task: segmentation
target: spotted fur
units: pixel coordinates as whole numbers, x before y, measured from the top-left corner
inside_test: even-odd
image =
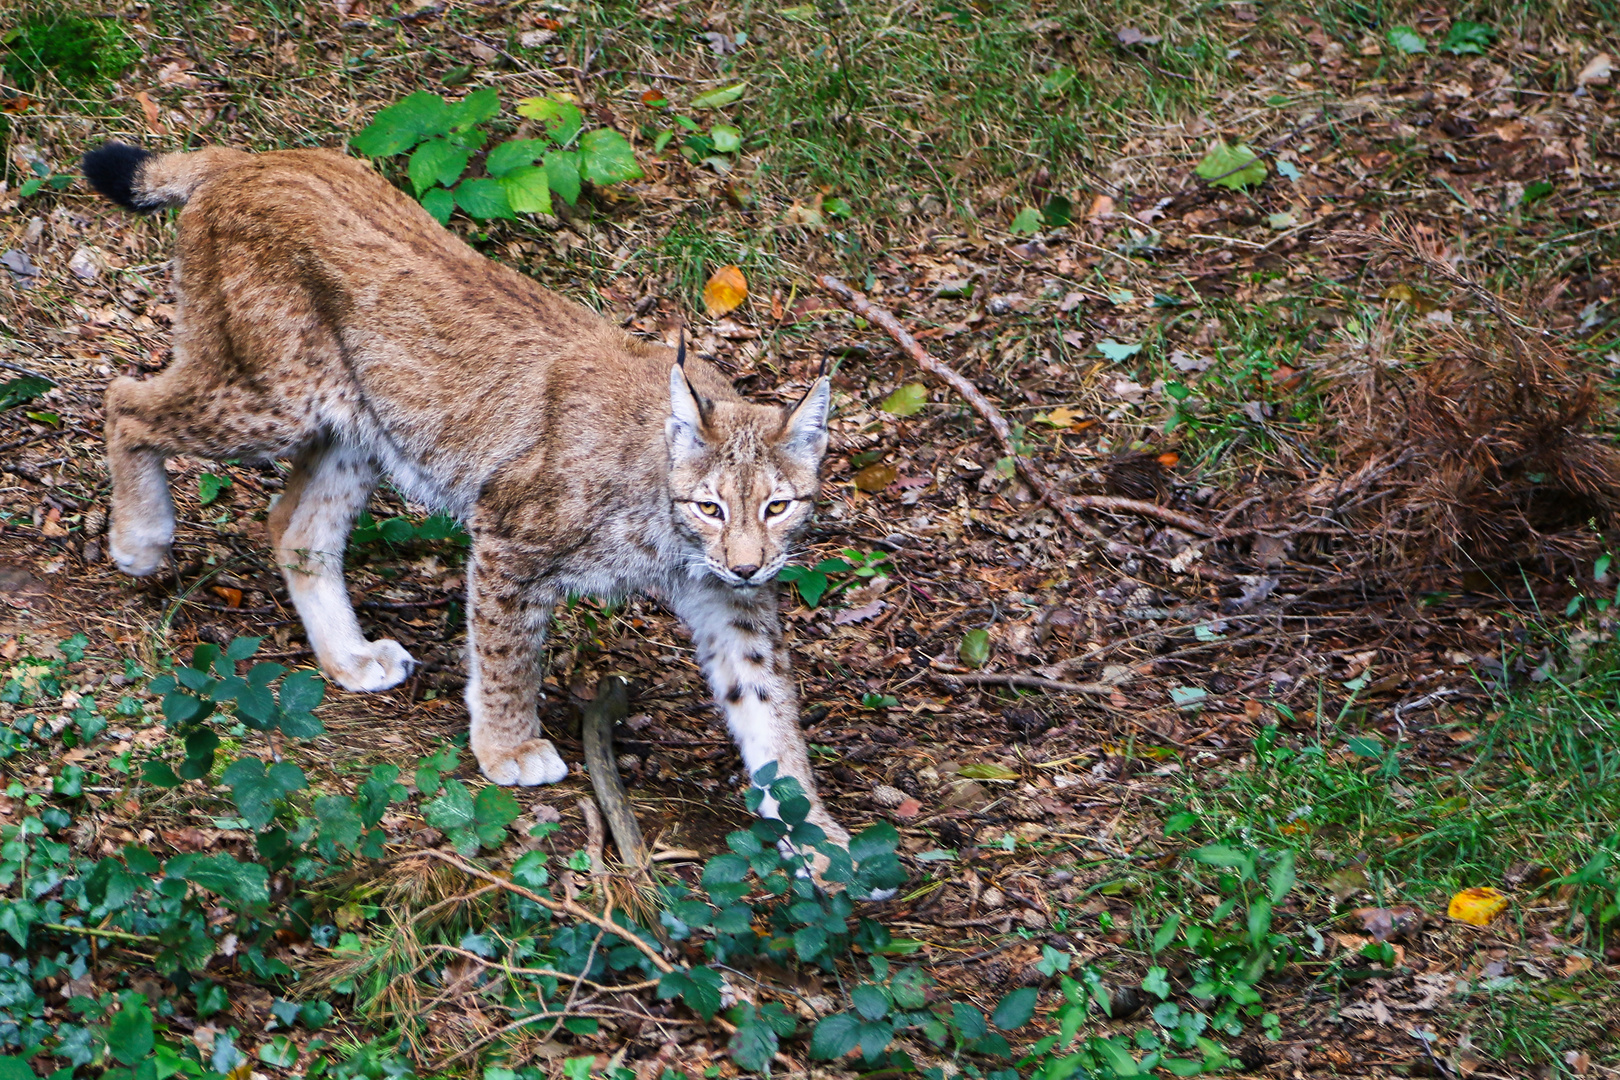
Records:
[[[156,378],[114,380],[106,394],[106,438],[113,484],[110,556],[127,574],[149,575],[165,564],[175,525],[164,458],[179,453],[214,459],[292,459],[292,469],[269,517],[269,533],[313,650],[327,676],[351,691],[381,691],[405,680],[415,661],[393,640],[366,640],[349,600],[341,566],[348,533],[379,479],[386,476],[413,500],[457,514],[472,537],[467,579],[470,744],[484,774],[499,784],[558,782],[568,769],[536,724],[543,638],[553,606],[569,593],[617,597],[637,591],[660,596],[691,629],[700,662],[751,773],[772,760],[811,794],[814,821],[840,842],[848,838],[816,800],[773,581],[812,514],[825,447],[829,388],[822,379],[793,411],[748,403],[712,367],[631,338],[593,312],[474,252],[363,163],[325,150],[293,150],[255,155],[212,147],[189,155],[102,154],[92,179],[135,209],[179,204],[174,362]]]

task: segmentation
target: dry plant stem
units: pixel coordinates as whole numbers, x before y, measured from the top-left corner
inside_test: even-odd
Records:
[[[645,870],[649,861],[645,843],[612,754],[611,733],[614,724],[628,714],[628,696],[624,680],[616,676],[608,676],[599,684],[595,698],[583,708],[582,737],[591,783],[623,861],[636,870]]]
[[[605,836],[602,818],[595,802],[588,798],[580,798],[577,803],[586,826],[586,852],[589,860],[591,875],[599,877],[607,875],[607,869],[603,859]]]
[[[1078,693],[1109,697],[1116,691],[1114,686],[1101,683],[1073,683],[1039,677],[997,673],[957,675],[940,673],[937,677],[942,681],[965,686],[986,685],[1005,685],[1018,688],[1039,689],[1056,692]]]
[[[644,953],[660,971],[667,973],[676,970],[655,948],[625,928],[618,926],[571,900],[557,901],[512,882],[501,879],[449,853],[435,849],[424,849],[412,853],[407,857],[423,856],[436,858],[455,867],[465,874],[485,881],[537,903],[551,911],[581,919],[618,936]]]
[[[1084,523],[1060,501],[1062,497],[1037,473],[1030,459],[1017,453],[1010,427],[998,408],[970,381],[950,367],[933,358],[890,312],[871,303],[868,298],[831,275],[823,275],[818,279],[822,287],[839,298],[846,308],[880,327],[892,337],[922,370],[943,381],[972,406],[997,436],[1007,457],[1013,461],[1019,473],[1045,504],[1058,514],[1068,527],[1082,536],[1104,543],[1109,539],[1098,530]],[[1072,496],[1072,500],[1084,509],[1123,511],[1156,518],[1200,535],[1212,536],[1215,530],[1194,518],[1155,504],[1137,500],[1104,496]]]

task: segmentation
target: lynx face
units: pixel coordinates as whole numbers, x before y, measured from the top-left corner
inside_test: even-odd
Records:
[[[676,528],[693,546],[690,570],[707,572],[733,587],[748,588],[771,583],[791,553],[791,547],[809,521],[819,486],[819,470],[826,450],[829,383],[821,379],[792,412],[736,401],[710,401],[695,393],[679,366],[670,369],[671,416],[665,430],[671,457],[670,487]]]

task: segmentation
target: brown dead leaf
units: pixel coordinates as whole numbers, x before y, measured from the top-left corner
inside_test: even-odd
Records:
[[[897,478],[898,471],[894,465],[883,463],[878,463],[866,467],[857,472],[853,478],[853,482],[856,488],[864,492],[873,493],[883,490]]]
[[[748,288],[745,276],[737,265],[729,265],[720,268],[711,276],[704,289],[704,302],[710,317],[717,317],[728,313],[741,305],[748,295]]]
[[[147,91],[142,90],[135,95],[137,102],[141,105],[148,128],[154,134],[163,135],[167,133],[166,128],[160,121],[159,107]]]
[[[875,617],[884,609],[885,605],[881,600],[875,599],[859,607],[842,610],[835,615],[833,621],[835,625],[846,625],[865,621]]]
[[[1419,910],[1409,905],[1401,905],[1393,908],[1375,907],[1365,907],[1354,909],[1351,914],[1360,920],[1363,928],[1378,942],[1386,942],[1396,938],[1408,937],[1420,930],[1423,924],[1423,915]]]
[[[921,802],[914,798],[907,798],[898,805],[893,811],[893,816],[904,820],[908,820],[917,816],[921,810]]]
[[[211,587],[210,591],[221,598],[228,607],[237,608],[242,605],[243,594],[241,589],[225,586],[216,585]]]
[[[1593,966],[1593,961],[1588,957],[1580,955],[1570,955],[1565,958],[1562,970],[1565,977],[1570,977],[1590,971]]]
[[[1094,222],[1099,221],[1115,211],[1115,202],[1112,197],[1104,194],[1098,194],[1094,198],[1088,212],[1088,219]]]

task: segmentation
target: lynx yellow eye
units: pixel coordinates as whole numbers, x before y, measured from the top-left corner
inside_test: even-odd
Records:
[[[699,512],[709,517],[717,519],[722,518],[722,509],[719,504],[712,502],[700,502],[696,504]]]
[[[767,504],[766,510],[768,516],[774,517],[785,513],[789,506],[789,502],[785,500],[778,500]]]

